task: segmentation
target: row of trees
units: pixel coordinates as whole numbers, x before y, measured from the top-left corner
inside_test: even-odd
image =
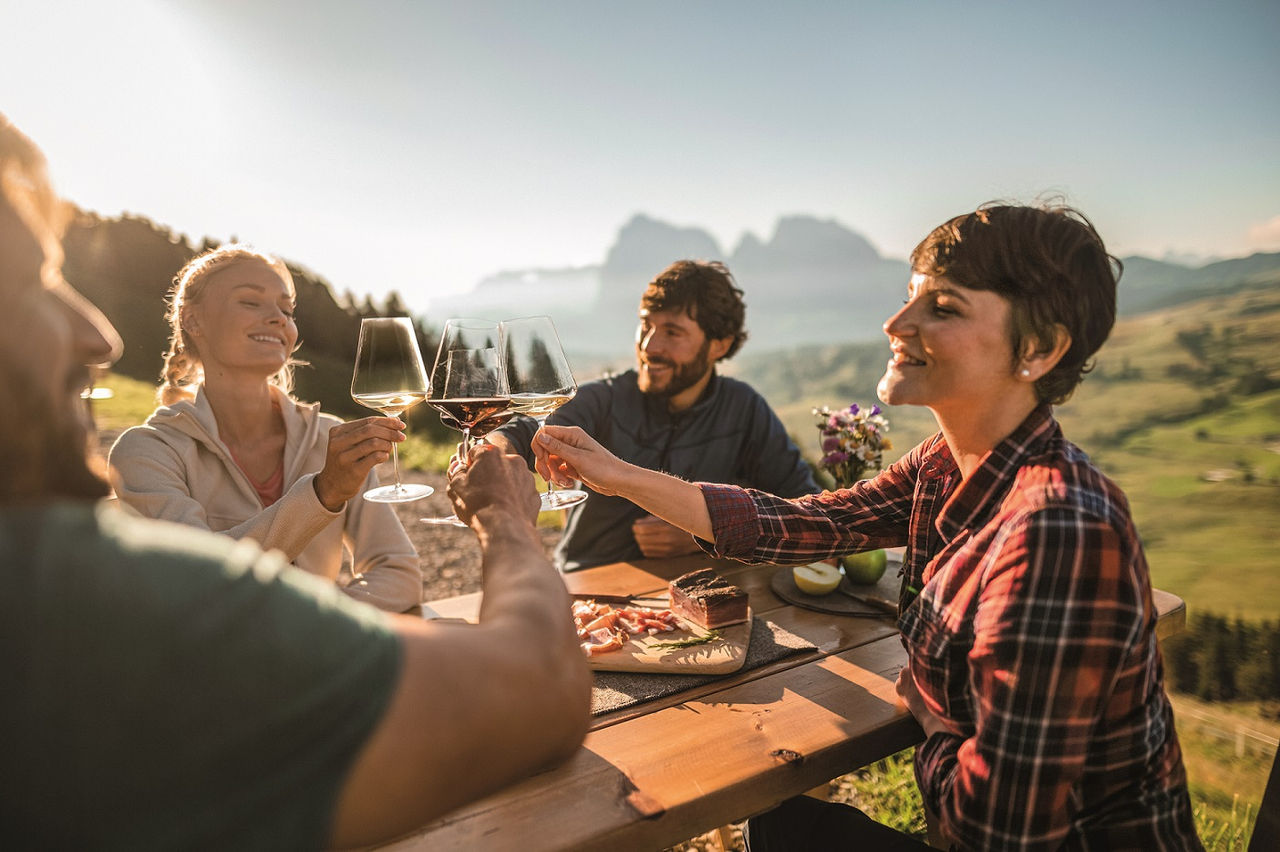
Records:
[[[1210,613],[1197,613],[1190,618],[1186,629],[1165,641],[1162,647],[1168,684],[1172,690],[1193,695],[1207,701],[1244,700],[1280,700],[1280,622],[1250,622]]]

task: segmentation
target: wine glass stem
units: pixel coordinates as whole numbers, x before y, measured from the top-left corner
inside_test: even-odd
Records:
[[[397,443],[393,442],[392,446],[393,450],[393,460],[394,486],[396,493],[402,490],[401,480],[398,465],[398,456]]]
[[[551,496],[554,491],[552,480],[549,477],[546,481],[546,492],[548,496],[548,505],[553,505],[554,500]],[[538,426],[539,431],[544,426],[547,418],[546,416],[534,418]]]
[[[460,461],[463,468],[468,467],[468,460],[471,447],[470,427],[464,426],[463,430],[462,457]]]

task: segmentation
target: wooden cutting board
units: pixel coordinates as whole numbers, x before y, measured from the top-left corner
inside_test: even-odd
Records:
[[[588,657],[588,667],[593,670],[619,672],[691,674],[728,674],[739,670],[745,662],[750,639],[753,615],[749,608],[747,621],[718,629],[721,638],[687,648],[672,649],[655,647],[661,643],[676,641],[707,635],[708,630],[684,619],[679,619],[683,628],[672,632],[632,637],[619,650]]]

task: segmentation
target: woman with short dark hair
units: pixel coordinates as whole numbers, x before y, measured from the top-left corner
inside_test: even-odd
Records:
[[[580,430],[546,427],[536,441],[539,471],[558,480],[577,477],[604,494],[619,494],[695,535],[712,554],[757,563],[806,563],[872,547],[906,547],[898,624],[909,657],[897,689],[928,737],[916,752],[916,778],[947,842],[958,849],[1198,849],[1183,765],[1163,678],[1147,564],[1124,494],[1063,436],[1050,408],[1071,394],[1113,326],[1119,266],[1087,220],[1071,208],[989,205],[934,228],[912,254],[912,275],[903,307],[884,324],[892,353],[877,389],[882,402],[929,407],[941,429],[878,476],[842,490],[788,500],[734,486],[687,483],[620,463]],[[925,848],[847,807],[797,799],[748,822],[749,849]]]

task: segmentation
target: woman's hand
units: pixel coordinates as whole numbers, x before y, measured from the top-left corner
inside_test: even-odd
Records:
[[[483,509],[492,508],[534,524],[542,504],[523,457],[505,454],[492,445],[480,443],[473,446],[466,467],[452,459],[449,471],[448,493],[458,518],[470,526],[474,516]]]
[[[922,696],[909,672],[909,665],[900,671],[895,685],[897,693],[905,706],[923,729],[927,738],[935,733],[952,733],[951,729],[947,726],[941,718],[932,713],[926,705]]]
[[[597,492],[606,495],[617,495],[616,489],[629,465],[620,460],[578,427],[544,425],[535,436],[532,444],[537,472],[545,479],[563,487],[571,486],[575,480],[581,481]]]
[[[389,459],[393,444],[404,440],[405,423],[394,417],[372,416],[336,425],[329,431],[325,465],[313,482],[315,491],[322,504],[331,511],[339,511],[345,503],[359,493],[370,470],[376,465]]]

